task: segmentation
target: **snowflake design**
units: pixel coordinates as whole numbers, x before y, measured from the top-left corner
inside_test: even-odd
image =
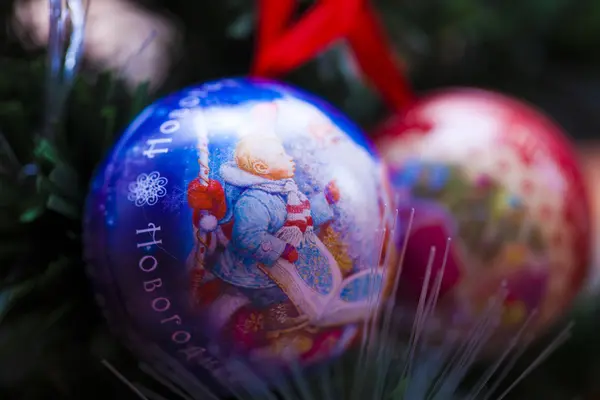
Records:
[[[281,323],[285,323],[288,319],[288,316],[286,308],[283,304],[278,304],[273,311],[273,316],[277,322]]]
[[[138,176],[135,182],[130,183],[128,189],[129,189],[128,200],[132,201],[137,207],[141,207],[145,205],[154,205],[158,202],[159,198],[166,196],[167,192],[165,187],[168,182],[167,178],[161,177],[159,172],[155,171],[148,174],[143,173]]]
[[[163,208],[165,211],[169,211],[171,212],[179,210],[187,201],[187,190],[180,187],[175,187],[170,195],[166,196],[162,202]]]
[[[264,317],[257,313],[251,313],[248,317],[243,324],[242,331],[245,333],[254,333],[259,331],[263,329],[264,323]]]

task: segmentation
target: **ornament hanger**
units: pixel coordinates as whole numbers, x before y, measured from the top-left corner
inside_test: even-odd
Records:
[[[274,77],[283,75],[313,58],[338,39],[346,39],[362,72],[370,81],[391,108],[395,110],[403,110],[415,100],[409,83],[395,60],[395,56],[387,39],[382,26],[370,4],[365,0],[321,0],[303,17],[290,28],[290,21],[297,5],[295,0],[258,0],[258,39],[255,62],[252,71],[252,75],[262,77]]]
[[[61,115],[69,92],[74,82],[83,52],[86,18],[86,8],[81,0],[48,0],[50,10],[49,15],[48,64],[48,71],[46,81],[46,113],[44,127],[44,135],[49,138],[54,134],[55,126]]]
[[[258,0],[259,11],[258,48],[256,61],[253,71],[254,75],[269,76],[284,74],[310,60],[337,39],[343,38],[351,29],[365,0],[321,0],[314,6],[297,22],[289,29],[290,21],[296,9],[297,4],[295,0]]]

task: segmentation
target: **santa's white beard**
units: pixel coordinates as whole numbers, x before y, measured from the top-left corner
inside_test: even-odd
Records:
[[[149,82],[153,85],[160,84],[164,79],[170,65],[170,59],[173,55],[178,35],[175,25],[164,17],[151,13],[136,5],[125,0],[82,0],[87,9],[84,49],[84,59],[100,70],[110,70],[117,73],[133,88],[143,82]],[[23,40],[35,46],[47,46],[49,31],[49,7],[48,0],[21,0],[16,4],[14,17],[16,30]]]

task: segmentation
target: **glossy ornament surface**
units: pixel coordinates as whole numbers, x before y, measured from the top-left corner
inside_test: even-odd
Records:
[[[441,317],[446,327],[469,324],[478,319],[493,299],[501,299],[501,317],[499,331],[514,332],[531,317],[528,325],[538,330],[563,313],[581,287],[590,261],[590,212],[583,176],[569,142],[558,127],[543,115],[526,105],[504,96],[479,90],[457,89],[432,94],[422,99],[403,115],[390,120],[379,132],[377,145],[389,166],[392,186],[401,199],[400,215],[405,225],[413,208],[415,212],[401,275],[398,296],[401,305],[418,301],[433,245],[436,249],[431,268],[433,276],[444,267],[438,303]]]
[[[231,372],[229,363],[232,358],[260,366],[253,372],[265,375],[297,358],[303,366],[330,359],[350,346],[359,331],[359,324],[373,309],[368,300],[389,288],[394,264],[392,250],[380,258],[381,229],[394,223],[386,186],[387,174],[356,127],[332,107],[304,92],[270,81],[237,79],[214,82],[182,90],[152,104],[135,119],[99,170],[89,196],[86,227],[86,250],[92,265],[90,272],[109,318],[142,359],[156,358],[190,372],[198,379],[228,387],[242,376]]]

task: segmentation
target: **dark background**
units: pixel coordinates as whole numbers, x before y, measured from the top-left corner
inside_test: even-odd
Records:
[[[600,0],[376,0],[374,4],[382,17],[399,58],[406,63],[411,81],[419,92],[450,86],[476,86],[500,91],[536,105],[561,124],[582,150],[589,172],[600,169],[600,152],[595,150],[600,127]],[[28,248],[40,257],[17,265],[20,270],[42,271],[50,256],[70,251],[77,288],[64,279],[47,287],[50,297],[57,302],[77,305],[60,326],[64,330],[37,331],[25,322],[25,316],[42,319],[40,315],[21,312],[8,324],[4,319],[0,335],[0,390],[11,381],[8,398],[51,398],[44,388],[46,384],[63,391],[76,379],[79,383],[75,398],[106,398],[114,394],[114,378],[99,366],[92,368],[84,355],[91,340],[98,346],[97,332],[101,319],[91,314],[94,306],[85,286],[76,243],[61,239],[58,227],[64,220],[52,217],[28,233]],[[154,80],[150,99],[191,83],[247,73],[253,56],[254,0],[131,0],[133,4],[165,18],[178,32],[175,41],[164,48],[162,57],[132,63],[170,62],[166,76]],[[4,24],[0,34],[0,131],[14,141],[15,152],[22,154],[30,153],[32,132],[38,129],[43,106],[44,69],[38,58],[44,54],[45,42],[35,39],[33,17],[15,21],[15,10],[29,2],[42,4],[43,0],[0,0],[0,16]],[[577,324],[574,338],[519,388],[523,399],[600,399],[600,314],[597,299],[583,299],[574,314]],[[368,130],[386,117],[387,111],[376,94],[366,87],[354,70],[344,43],[336,43],[327,52],[284,79],[322,96],[341,108]],[[94,101],[103,80],[94,81],[107,66],[97,62],[90,45],[84,61],[82,77],[92,88],[85,92],[76,91],[76,98],[92,98],[89,103],[73,104],[68,126],[69,134],[84,136],[76,151],[66,152],[60,161],[76,161],[84,184],[107,144],[102,131],[118,132],[131,116],[126,113],[108,127],[99,123]],[[141,46],[124,31],[117,35],[108,35],[121,11],[105,8],[104,13],[89,19],[89,29],[98,29],[106,34],[105,46],[115,46],[115,60],[118,45],[130,44],[132,54]],[[130,104],[132,91],[123,84],[121,101]],[[0,241],[17,230],[5,230],[0,220]],[[590,173],[591,192],[599,192],[598,187]],[[8,266],[0,253],[0,271]],[[304,10],[313,2],[300,1]],[[38,15],[47,18],[44,10],[38,8]],[[39,336],[32,339],[20,332]],[[30,299],[30,309],[38,304]]]
[[[597,110],[600,105],[600,3],[592,0],[376,0],[375,5],[385,23],[398,55],[408,66],[411,80],[418,91],[447,86],[476,86],[495,89],[531,102],[544,110],[565,127],[569,134],[578,139],[594,139],[600,127],[600,117]],[[165,54],[165,59],[173,59],[172,70],[160,89],[167,91],[193,82],[233,75],[245,74],[248,70],[253,52],[254,0],[193,1],[183,0],[130,0],[171,20],[181,32],[177,54]],[[365,89],[356,74],[348,72],[348,57],[339,43],[315,61],[290,75],[286,79],[324,96],[364,124],[374,124],[385,113],[375,95]],[[2,56],[20,53],[19,44],[13,43],[11,47],[2,49]],[[4,0],[7,16],[16,0]],[[95,19],[89,24],[111,24],[109,16],[105,20]],[[299,0],[305,10],[312,2]],[[127,41],[126,35],[119,40]]]

